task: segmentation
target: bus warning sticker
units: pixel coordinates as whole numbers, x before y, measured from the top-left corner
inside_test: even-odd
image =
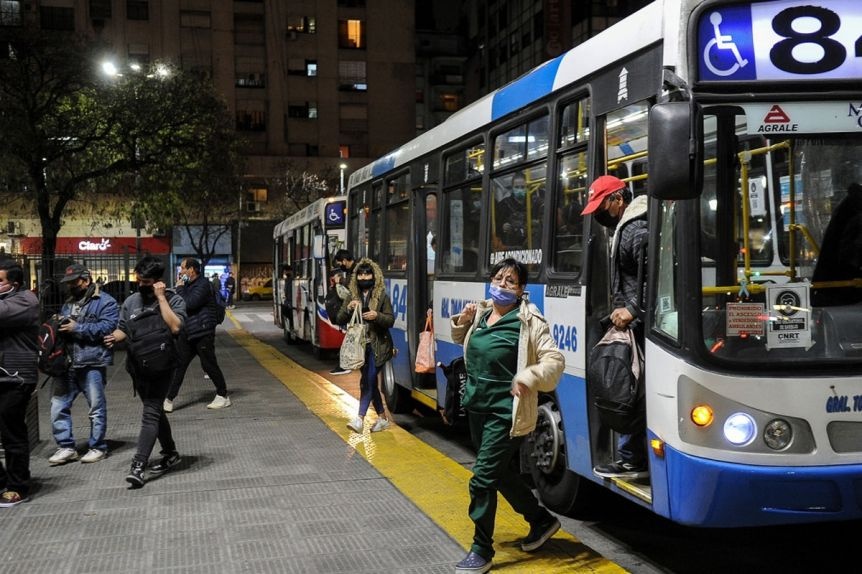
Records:
[[[786,284],[767,288],[767,300],[770,305],[770,318],[767,336],[767,349],[780,348],[810,348],[812,344],[811,335],[809,296],[810,289],[808,285],[793,285]]]
[[[728,302],[726,308],[727,336],[745,337],[748,336],[764,336],[765,327],[765,308],[763,303],[740,303]]]

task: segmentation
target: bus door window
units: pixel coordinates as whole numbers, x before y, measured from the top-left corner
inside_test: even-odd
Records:
[[[366,228],[366,232],[367,256],[376,261],[381,261],[381,248],[383,240],[383,231],[382,211],[385,204],[385,194],[382,182],[377,182],[373,185],[372,202]],[[371,235],[367,230],[371,229]]]
[[[581,212],[586,203],[586,195],[588,187],[588,154],[590,101],[588,97],[565,105],[561,117],[559,148],[563,150],[559,158],[560,177],[554,213],[554,266],[558,272],[580,273],[583,248],[583,219]]]
[[[482,209],[482,190],[480,181],[475,183],[447,191],[444,195],[444,225],[442,241],[443,264],[442,268],[444,272],[465,273],[474,273],[478,270],[479,252],[479,234]]]
[[[404,173],[389,181],[387,185],[386,228],[388,236],[386,242],[381,242],[381,246],[385,245],[386,251],[385,257],[381,257],[380,261],[386,271],[405,271],[407,267],[407,249],[410,226],[408,198],[409,194],[410,178],[409,173]]]
[[[429,279],[429,293],[431,293],[430,286],[434,284],[430,282],[434,277],[436,261],[437,241],[437,224],[436,220],[437,216],[437,197],[436,193],[430,193],[425,196],[425,228],[427,231],[425,236],[426,248],[426,274]]]
[[[660,210],[655,216],[660,217],[660,229],[656,277],[657,281],[655,293],[655,298],[652,303],[653,317],[653,329],[677,343],[679,339],[679,321],[677,300],[678,258],[676,251],[676,202],[670,201],[665,201],[660,204]]]

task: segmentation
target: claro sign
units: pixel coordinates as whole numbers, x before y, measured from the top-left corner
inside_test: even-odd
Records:
[[[108,251],[111,246],[111,241],[109,239],[102,238],[100,243],[87,240],[81,240],[78,244],[78,249],[81,251],[99,251],[103,252]]]

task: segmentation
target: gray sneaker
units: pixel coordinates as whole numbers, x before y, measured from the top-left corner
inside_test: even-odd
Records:
[[[81,463],[92,463],[97,462],[103,460],[106,456],[106,452],[102,450],[96,449],[90,449],[86,454],[81,457]]]
[[[72,448],[60,447],[48,460],[49,464],[53,466],[60,465],[80,459],[79,458],[79,454]]]

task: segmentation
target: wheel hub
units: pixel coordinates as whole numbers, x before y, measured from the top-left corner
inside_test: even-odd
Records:
[[[551,474],[554,470],[558,461],[563,440],[561,429],[561,418],[559,412],[550,401],[538,406],[537,425],[531,439],[533,446],[530,456],[536,468],[545,474]]]

